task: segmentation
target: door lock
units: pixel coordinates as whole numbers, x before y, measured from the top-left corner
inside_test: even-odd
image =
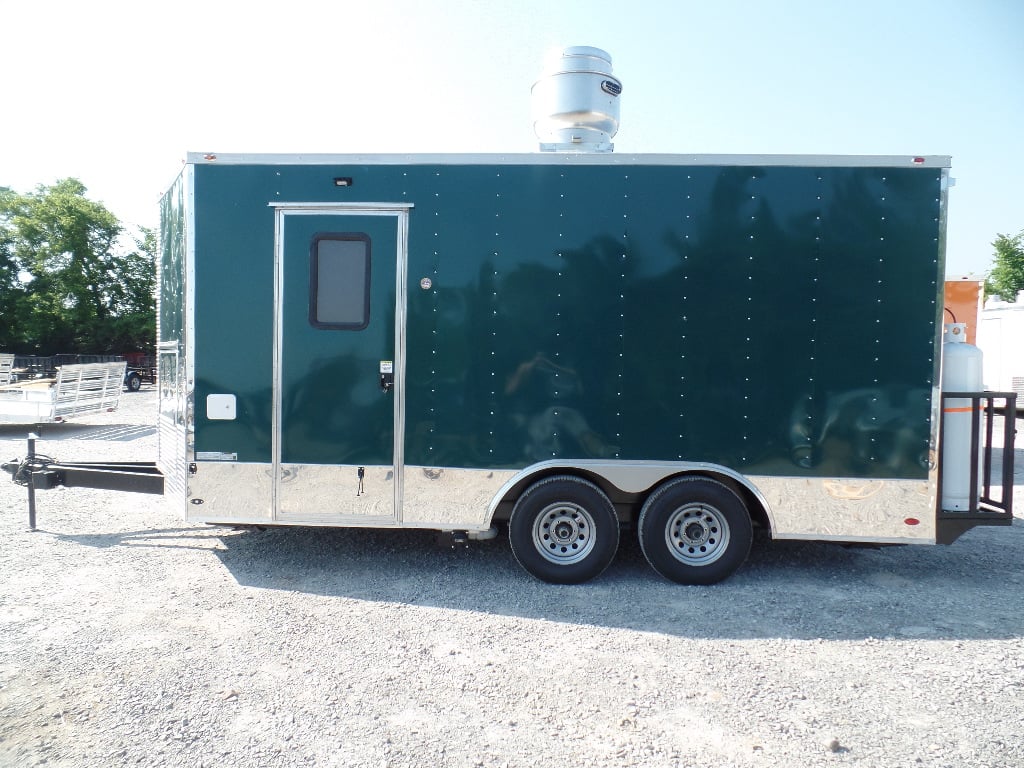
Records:
[[[393,361],[380,361],[380,386],[382,391],[386,393],[391,391],[394,386]]]

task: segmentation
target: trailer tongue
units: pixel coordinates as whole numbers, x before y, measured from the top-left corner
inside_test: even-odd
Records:
[[[27,490],[29,529],[36,530],[36,512],[35,491],[59,487],[82,487],[153,494],[162,494],[164,490],[164,478],[154,462],[60,462],[53,458],[36,452],[37,435],[29,434],[27,441],[27,451],[24,459],[8,461],[0,465],[0,469],[10,474],[14,483],[25,486]]]

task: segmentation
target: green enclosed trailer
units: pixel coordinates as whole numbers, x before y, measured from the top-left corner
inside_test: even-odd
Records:
[[[952,517],[938,508],[939,375],[948,158],[634,155],[547,153],[538,155],[192,155],[162,203],[159,310],[160,467],[188,520],[226,524],[415,527],[485,538],[506,520],[513,552],[528,571],[549,581],[578,582],[600,573],[614,557],[621,530],[637,530],[647,559],[664,576],[687,583],[709,583],[727,576],[745,560],[755,525],[777,538],[884,543],[947,543],[976,523],[1008,523],[1007,510],[982,506]]]

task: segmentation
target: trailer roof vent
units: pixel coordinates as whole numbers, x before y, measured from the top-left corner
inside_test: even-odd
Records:
[[[612,73],[611,56],[601,49],[578,45],[557,51],[547,59],[544,71],[532,88],[532,102],[534,129],[540,141],[540,151],[599,152],[610,152],[614,149],[611,140],[618,130],[620,101],[622,84]]]

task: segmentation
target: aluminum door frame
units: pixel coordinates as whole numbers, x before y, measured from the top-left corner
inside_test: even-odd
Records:
[[[406,362],[406,328],[409,212],[413,207],[412,203],[362,202],[335,203],[330,202],[269,202],[269,206],[274,209],[274,315],[272,425],[272,519],[277,522],[280,511],[279,489],[281,470],[282,406],[283,388],[282,350],[283,340],[283,283],[284,277],[285,223],[288,216],[346,215],[394,217],[396,221],[395,316],[394,383],[394,429],[393,462],[395,475],[393,508],[395,526],[401,525],[401,504],[403,495],[405,402],[404,389]],[[346,516],[339,516],[338,523],[363,522]],[[379,522],[367,520],[363,523],[382,528]]]

